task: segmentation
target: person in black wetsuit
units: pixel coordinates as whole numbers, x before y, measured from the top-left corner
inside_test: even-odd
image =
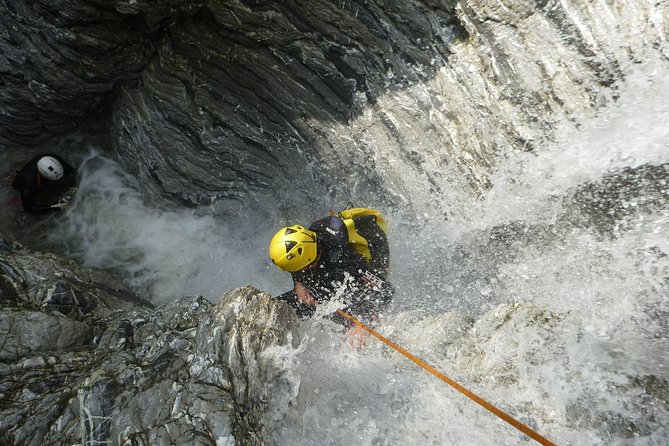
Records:
[[[12,187],[20,193],[23,207],[26,212],[41,213],[57,211],[69,205],[76,190],[77,182],[76,178],[77,174],[76,170],[61,157],[54,154],[42,154],[33,158],[17,173],[12,182]]]
[[[389,261],[389,248],[381,216],[375,211],[369,215],[359,215],[354,218],[345,218],[344,211],[336,216],[329,216],[314,222],[308,229],[298,224],[280,229],[271,240],[269,248],[270,257],[277,267],[291,273],[295,289],[276,297],[289,303],[300,317],[309,317],[315,312],[316,305],[336,297],[342,299],[346,306],[344,310],[351,313],[359,319],[368,323],[374,321],[390,302],[395,290],[387,280]],[[352,211],[365,209],[357,208]]]

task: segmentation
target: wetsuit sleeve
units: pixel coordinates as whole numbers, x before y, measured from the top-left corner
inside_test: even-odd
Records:
[[[315,312],[315,307],[310,306],[302,303],[297,299],[297,295],[294,289],[275,297],[276,299],[284,301],[292,308],[294,309],[298,317],[305,318],[311,317]],[[302,282],[305,280],[302,277],[303,273],[298,272],[294,273],[290,273],[294,284],[298,282]]]
[[[23,209],[30,212],[50,212],[59,211],[59,208],[53,208],[49,206],[41,205],[37,204],[33,202],[31,196],[22,195],[21,198]]]
[[[27,171],[22,171],[17,174],[12,183],[12,187],[19,192],[20,192],[23,209],[29,212],[47,212],[55,210],[52,208],[34,203],[33,198],[36,191],[36,185],[34,179],[35,174]]]
[[[298,301],[296,293],[294,290],[292,290],[275,297],[276,299],[284,301],[292,308],[295,310],[297,316],[303,318],[307,318],[312,316],[315,312],[315,308],[308,305],[303,304]]]

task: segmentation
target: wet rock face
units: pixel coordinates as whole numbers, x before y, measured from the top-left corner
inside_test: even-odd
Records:
[[[294,384],[284,377],[285,371],[272,355],[265,354],[268,348],[292,350],[300,343],[295,317],[291,309],[250,287],[229,291],[216,306],[200,297],[183,299],[155,309],[138,298],[101,289],[93,279],[100,279],[104,274],[87,270],[56,256],[26,252],[16,246],[7,245],[13,249],[0,252],[0,278],[3,284],[0,317],[0,393],[4,402],[0,410],[0,439],[3,444],[117,444],[121,445],[218,444],[224,440],[238,444],[260,444],[262,436],[260,418],[271,401],[268,385],[279,395],[294,393]],[[77,297],[66,314],[37,291],[54,283]]]
[[[187,206],[200,206],[222,215],[241,202],[246,206],[265,199],[273,203],[287,195],[297,203],[332,194],[339,200],[365,200],[372,189],[391,205],[415,195],[388,171],[414,169],[434,195],[446,194],[444,177],[474,195],[485,193],[496,153],[506,150],[535,150],[562,116],[593,107],[615,95],[603,91],[623,75],[620,67],[627,59],[642,60],[649,51],[667,51],[667,24],[653,18],[666,12],[666,6],[609,2],[497,2],[485,0],[461,3],[450,0],[372,1],[263,1],[101,0],[33,1],[19,0],[0,4],[0,62],[2,66],[0,140],[7,148],[59,142],[58,136],[76,129],[85,135],[83,140],[111,148],[154,195]],[[616,28],[639,30],[618,40],[609,38]]]
[[[632,168],[628,167],[619,172],[604,177],[600,182],[582,184],[574,194],[572,200],[582,214],[582,223],[594,227],[603,234],[612,234],[633,225],[634,220],[640,215],[658,214],[669,207],[669,189],[667,185],[669,177],[669,163],[658,165],[644,165]]]
[[[9,146],[35,143],[46,140],[51,136],[76,128],[92,110],[96,110],[118,81],[134,79],[155,53],[154,36],[171,16],[187,13],[198,6],[199,2],[168,1],[157,2],[137,1],[59,1],[21,1],[0,4],[0,37],[2,76],[0,99],[4,112],[0,118],[1,141]]]
[[[196,1],[163,0],[156,2],[75,0],[59,2],[13,2],[0,6],[2,61],[9,71],[3,73],[2,106],[9,111],[0,121],[4,142],[9,145],[41,142],[76,127],[84,128],[92,110],[104,113],[97,121],[107,125],[111,116],[110,141],[120,157],[158,193],[186,205],[208,205],[222,197],[233,199],[248,198],[248,191],[267,190],[286,177],[297,177],[306,162],[319,156],[312,143],[323,135],[321,122],[346,121],[365,103],[374,102],[384,91],[426,78],[446,61],[451,41],[466,35],[454,14],[455,1],[364,2],[333,2]]]
[[[117,85],[151,80],[155,85],[147,93],[160,86],[165,96],[176,92],[169,87],[183,89],[194,101],[195,77],[199,72],[200,81],[211,75],[213,100],[231,96],[226,105],[234,107],[254,98],[254,108],[265,103],[271,108],[258,113],[269,118],[273,108],[285,103],[284,98],[271,98],[291,91],[290,81],[281,77],[293,77],[293,82],[322,74],[322,79],[307,80],[307,85],[322,96],[319,101],[305,102],[309,109],[292,111],[322,117],[347,117],[356,91],[363,91],[371,98],[378,96],[387,84],[385,73],[390,69],[402,76],[404,82],[418,79],[417,75],[406,69],[409,65],[431,66],[432,58],[448,54],[444,47],[434,47],[430,42],[442,32],[446,36],[460,31],[453,12],[455,2],[396,2],[392,5],[362,2],[295,2],[281,3],[258,1],[185,1],[181,0],[127,1],[70,0],[66,1],[20,1],[3,3],[0,40],[3,68],[3,105],[11,108],[3,116],[2,127],[15,133],[3,136],[9,141],[44,137],[40,129],[52,134],[66,130],[86,116]],[[163,59],[167,71],[161,76],[138,77],[152,58]],[[243,92],[251,86],[258,87],[266,91]],[[430,17],[418,12],[422,7],[434,14]],[[289,106],[273,112],[286,112]]]
[[[26,249],[16,243],[0,242],[0,301],[3,305],[42,310],[60,314],[78,320],[84,320],[91,317],[101,318],[107,316],[115,311],[139,306],[152,307],[150,303],[138,296],[118,279],[111,275],[101,271],[91,270],[81,267],[75,262],[50,253],[41,253]]]
[[[381,2],[209,2],[199,12],[180,23],[157,41],[157,55],[142,73],[141,83],[121,87],[112,108],[113,135],[117,135],[114,147],[153,191],[187,206],[213,206],[214,212],[224,212],[230,201],[236,203],[287,191],[319,196],[328,191],[317,180],[336,167],[327,161],[318,141],[327,140],[326,129],[331,122],[345,122],[386,91],[427,77],[447,59],[449,42],[464,34],[453,12],[454,2],[396,2],[391,6]],[[421,13],[421,8],[430,11],[429,17]]]

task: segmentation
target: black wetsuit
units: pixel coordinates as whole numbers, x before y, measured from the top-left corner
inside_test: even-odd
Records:
[[[35,157],[22,168],[16,175],[11,186],[21,194],[21,199],[24,210],[28,212],[48,212],[60,209],[50,207],[59,201],[72,187],[76,187],[77,183],[76,179],[77,171],[59,156],[54,154],[43,154]],[[63,176],[57,180],[50,180],[44,177],[39,173],[37,165],[39,160],[45,156],[51,156],[60,162],[63,167]]]
[[[300,282],[313,293],[315,300],[320,303],[335,297],[342,300],[346,305],[345,311],[350,311],[353,315],[368,321],[389,304],[394,293],[394,289],[387,280],[387,274],[389,259],[389,249],[385,234],[376,223],[373,216],[356,218],[356,231],[368,241],[371,257],[369,262],[348,243],[348,231],[342,219],[332,216],[317,221],[308,228],[317,233],[319,259],[317,265],[291,274],[294,282]],[[300,303],[294,290],[277,297],[288,302],[296,311],[299,316],[306,317],[312,315],[316,308]]]

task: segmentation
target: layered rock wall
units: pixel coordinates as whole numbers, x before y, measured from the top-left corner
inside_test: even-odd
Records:
[[[667,50],[667,4],[639,2],[453,2],[449,1],[367,2],[158,1],[114,1],[73,0],[58,2],[4,2],[0,5],[2,65],[0,137],[6,148],[55,142],[63,133],[102,126],[109,132],[103,139],[151,191],[187,206],[212,206],[215,213],[225,213],[230,201],[246,203],[293,194],[289,201],[315,200],[324,195],[362,199],[385,190],[389,205],[406,199],[413,192],[387,169],[414,169],[438,196],[448,179],[474,195],[484,193],[497,153],[507,150],[535,150],[559,118],[595,106],[614,96],[607,90],[622,76],[621,65]]]

